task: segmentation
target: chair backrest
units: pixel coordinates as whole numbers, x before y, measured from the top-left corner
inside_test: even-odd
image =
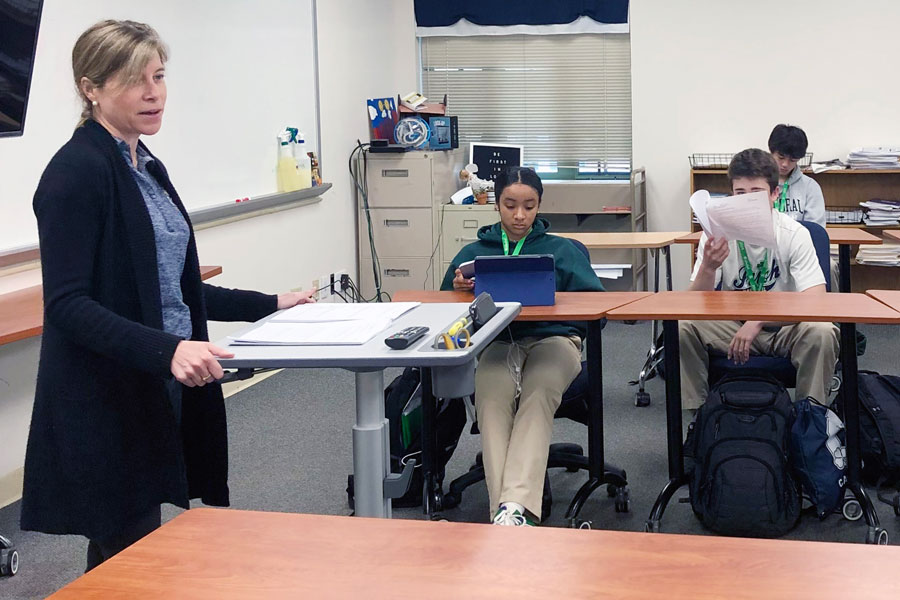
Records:
[[[567,238],[588,260],[590,263],[590,254],[588,248],[580,241],[575,239]]]
[[[816,223],[804,221],[799,222],[809,231],[825,281],[826,291],[831,291],[831,271],[830,242],[829,237],[824,228]]]

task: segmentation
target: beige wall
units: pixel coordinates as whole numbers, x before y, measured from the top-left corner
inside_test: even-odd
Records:
[[[633,131],[635,165],[647,167],[650,220],[653,230],[689,227],[689,154],[699,152],[735,152],[749,146],[765,147],[770,130],[779,121],[798,125],[807,132],[815,159],[844,158],[856,146],[900,144],[900,119],[897,115],[900,81],[895,65],[897,32],[900,28],[900,3],[895,0],[869,0],[853,3],[836,0],[759,0],[752,2],[713,0],[632,0],[631,7]],[[688,274],[688,253],[684,247],[675,254],[679,287],[685,287]]]

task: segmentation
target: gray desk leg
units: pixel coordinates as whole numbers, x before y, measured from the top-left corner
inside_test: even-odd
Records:
[[[356,386],[356,423],[353,428],[354,505],[356,516],[391,518],[391,500],[384,495],[384,480],[389,471],[389,445],[388,426],[384,410],[384,392],[383,369],[373,371],[355,372]]]

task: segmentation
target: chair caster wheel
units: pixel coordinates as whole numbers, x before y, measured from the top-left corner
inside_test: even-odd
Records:
[[[618,488],[616,485],[609,483],[606,488],[608,498],[614,498],[617,496],[618,492]]]
[[[592,529],[592,522],[589,520],[581,520],[573,517],[570,521],[570,527],[574,529],[583,529],[588,530]]]
[[[444,493],[442,505],[444,509],[448,509],[456,507],[460,504],[461,498],[452,492],[449,492],[445,494]]]
[[[621,513],[626,513],[630,511],[630,492],[627,486],[618,489],[615,501],[615,511]]]
[[[888,545],[889,537],[887,530],[879,527],[869,527],[866,537],[866,544],[883,545]]]
[[[896,516],[900,517],[900,506],[895,505],[894,507],[894,511]]]
[[[645,407],[650,406],[651,402],[651,398],[649,393],[645,391],[639,391],[635,393],[635,407]]]
[[[660,529],[660,523],[658,520],[654,521],[653,520],[649,520],[645,522],[644,528],[644,532],[651,533],[659,533]]]
[[[444,515],[438,513],[434,513],[433,515],[432,513],[430,520],[433,522],[449,522],[449,518],[448,520]]]
[[[17,551],[6,537],[0,536],[0,577],[13,576],[17,573],[19,565],[19,556]]]
[[[845,519],[849,521],[857,521],[864,515],[859,501],[852,497],[845,500],[842,506],[842,514]]]

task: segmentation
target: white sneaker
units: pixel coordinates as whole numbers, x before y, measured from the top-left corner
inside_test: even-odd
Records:
[[[510,508],[504,504],[498,510],[493,518],[492,522],[494,525],[509,526],[525,526],[532,527],[537,525],[531,520],[524,514],[518,510]]]

